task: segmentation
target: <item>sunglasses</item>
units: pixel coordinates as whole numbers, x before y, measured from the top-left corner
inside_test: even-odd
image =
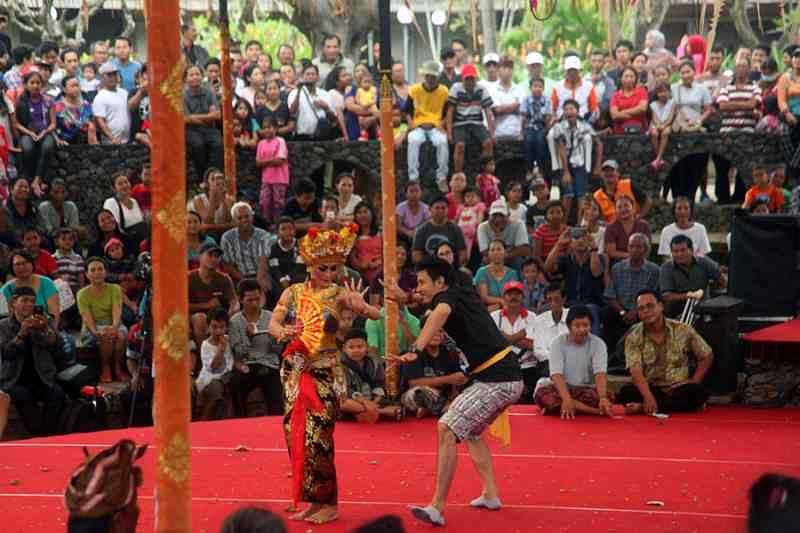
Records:
[[[338,266],[332,265],[318,265],[316,269],[320,272],[325,272],[332,271],[330,272],[336,271],[337,267]]]

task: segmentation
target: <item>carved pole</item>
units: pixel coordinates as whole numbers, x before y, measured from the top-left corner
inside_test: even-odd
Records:
[[[397,280],[396,245],[396,219],[395,215],[396,203],[395,156],[394,136],[392,123],[393,115],[393,90],[391,76],[391,16],[389,0],[378,0],[378,5],[380,40],[380,115],[381,141],[381,184],[382,206],[383,256],[384,280],[393,285]],[[385,317],[386,355],[398,353],[397,331],[399,316],[397,303],[385,300]],[[387,370],[386,381],[387,394],[390,398],[399,399],[399,369],[395,366]]]
[[[237,191],[237,165],[235,143],[233,132],[234,111],[233,103],[234,80],[230,53],[231,45],[231,39],[229,26],[228,5],[227,0],[219,0],[221,55],[222,97],[223,144],[224,148],[224,169],[225,175],[228,179],[228,193],[236,197]]]
[[[180,9],[178,0],[146,0],[148,58],[151,79],[150,103],[153,120],[151,128],[152,142],[151,156],[153,211],[152,231],[153,295],[151,302],[154,331],[153,354],[155,378],[154,410],[156,459],[155,480],[155,531],[159,533],[191,533],[190,380],[190,358],[188,354],[188,278],[186,256],[186,171],[183,90],[183,77],[186,65],[179,43]]]

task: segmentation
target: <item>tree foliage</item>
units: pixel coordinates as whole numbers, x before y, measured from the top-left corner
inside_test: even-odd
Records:
[[[285,20],[281,19],[258,19],[254,22],[246,24],[243,29],[237,24],[231,27],[231,39],[244,43],[250,40],[256,40],[260,42],[265,50],[273,59],[277,59],[277,50],[281,44],[287,43],[293,46],[297,57],[311,57],[312,51],[310,43],[306,36],[295,27]],[[218,56],[220,48],[218,25],[204,15],[194,17],[194,23],[199,35],[198,42],[207,49],[212,56]]]

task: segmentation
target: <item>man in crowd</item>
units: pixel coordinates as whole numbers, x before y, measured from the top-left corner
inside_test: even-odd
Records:
[[[351,72],[354,70],[354,62],[341,53],[341,41],[339,37],[335,35],[328,35],[323,40],[323,45],[320,56],[313,59],[312,62],[317,67],[319,74],[319,79],[317,82],[318,87],[322,88],[324,86],[328,76],[333,69],[341,65]]]
[[[102,142],[106,144],[124,144],[130,141],[130,131],[131,123],[128,104],[128,91],[118,86],[118,68],[114,62],[110,61],[103,64],[98,70],[101,77],[102,86],[92,104],[92,112],[95,118],[98,131],[102,137]]]
[[[221,239],[221,246],[224,253],[223,257],[233,279],[237,282],[245,278],[255,278],[264,293],[268,293],[271,289],[271,281],[268,270],[268,255],[275,238],[266,231],[253,226],[254,214],[252,207],[247,202],[238,202],[231,207],[231,213],[237,226],[225,232]]]
[[[141,64],[131,59],[133,50],[131,40],[123,36],[118,36],[115,41],[115,56],[111,61],[118,71],[121,78],[121,86],[129,93],[133,92],[136,88],[136,76],[141,68]]]
[[[193,65],[197,65],[205,69],[208,63],[210,57],[208,51],[200,45],[196,43],[197,31],[192,21],[181,25],[181,42],[183,54],[188,64]]]
[[[3,80],[7,88],[10,92],[22,87],[24,75],[32,68],[34,61],[34,49],[26,45],[20,45],[12,49],[11,54],[14,65],[3,74]]]
[[[242,307],[241,311],[231,317],[229,328],[230,343],[235,363],[229,386],[232,391],[234,410],[237,417],[247,417],[247,398],[252,389],[257,387],[261,389],[267,409],[267,415],[283,415],[284,411],[281,380],[279,374],[281,346],[266,332],[272,313],[262,308],[263,299],[259,283],[252,279],[244,279],[239,283],[238,292]]]
[[[486,79],[481,81],[481,84],[492,94],[499,81],[499,75],[498,73],[500,58],[498,54],[492,52],[484,55],[483,61],[483,65],[486,76]]]
[[[109,48],[107,42],[103,41],[97,41],[93,43],[91,48],[92,62],[99,67],[101,65],[107,62],[109,58]]]
[[[700,299],[709,294],[709,287],[712,282],[722,286],[727,285],[727,280],[716,262],[706,257],[695,257],[691,239],[684,235],[677,235],[671,240],[670,247],[672,259],[663,263],[660,271],[659,286],[667,312],[667,316],[673,317],[678,316],[689,298]]]
[[[569,332],[566,323],[566,319],[569,309],[564,307],[565,295],[563,286],[559,283],[552,283],[546,287],[545,297],[549,310],[537,315],[534,321],[534,356],[538,362],[539,374],[544,377],[549,375],[548,363],[550,355],[550,350],[553,340],[559,336]]]
[[[223,166],[221,158],[223,144],[222,135],[216,123],[221,120],[221,110],[215,95],[210,88],[203,84],[202,72],[197,68],[189,68],[186,74],[186,86],[183,93],[185,116],[185,136],[187,148],[195,167],[196,172],[200,175],[205,175],[206,170],[211,167],[219,168]]]
[[[614,49],[614,56],[616,64],[616,67],[608,72],[609,77],[613,80],[616,87],[621,87],[620,79],[622,70],[630,64],[634,47],[633,43],[627,40],[620,40]]]
[[[451,48],[446,48],[441,51],[440,57],[442,69],[438,76],[438,83],[444,86],[449,90],[454,84],[460,82],[462,79],[456,68],[457,63],[456,54]]]
[[[614,352],[619,340],[628,328],[639,320],[636,308],[636,297],[642,290],[658,291],[660,270],[657,265],[647,260],[650,250],[650,239],[642,233],[635,233],[629,237],[628,249],[629,257],[617,263],[612,267],[610,279],[604,293],[607,304],[604,310],[603,327],[603,335],[607,345]]]
[[[616,200],[622,196],[626,196],[634,200],[634,210],[641,218],[645,218],[651,207],[651,201],[647,193],[643,191],[629,179],[621,179],[619,172],[619,164],[614,159],[603,161],[601,169],[603,181],[603,186],[595,191],[593,195],[601,210],[601,217],[608,225],[616,221]]]
[[[494,141],[494,118],[491,108],[493,104],[491,97],[486,89],[477,83],[477,68],[473,65],[469,64],[464,66],[461,75],[462,81],[453,84],[449,93],[446,123],[449,141],[454,144],[454,173],[463,172],[465,150],[468,143],[472,146],[480,146],[483,157],[492,156]],[[488,125],[484,127],[484,119]]]
[[[490,243],[496,239],[502,240],[506,246],[507,262],[520,268],[523,260],[531,255],[531,250],[525,224],[519,221],[510,220],[508,208],[505,199],[501,198],[493,202],[489,210],[489,220],[480,223],[477,232],[478,247],[485,262],[486,262]]]
[[[35,311],[36,293],[29,287],[18,287],[14,290],[10,305],[11,316],[0,321],[0,345],[2,352],[2,365],[0,369],[0,389],[8,394],[21,415],[24,423],[30,433],[38,435],[51,435],[57,433],[60,415],[66,400],[66,395],[56,381],[56,361],[61,341],[50,320],[43,313]],[[44,402],[44,408],[40,417],[38,402]]]
[[[504,56],[499,63],[499,81],[488,87],[492,102],[492,110],[495,120],[495,140],[520,140],[522,135],[522,124],[521,105],[527,94],[519,86],[514,84],[512,79],[514,66],[513,59]]]
[[[417,229],[412,246],[412,261],[416,264],[420,262],[425,255],[433,255],[440,244],[447,242],[453,247],[458,256],[460,266],[464,265],[467,259],[466,254],[466,247],[462,231],[456,224],[448,220],[447,214],[448,202],[445,196],[438,196],[432,200],[430,207],[431,218]]]
[[[560,412],[561,419],[574,419],[576,413],[585,414],[610,416],[612,405],[607,395],[607,351],[605,343],[598,337],[590,333],[592,326],[592,312],[584,306],[577,306],[570,309],[566,319],[569,332],[556,338],[552,343],[549,362],[550,378],[537,385],[535,396],[535,401],[545,415]]]
[[[702,383],[713,362],[713,355],[710,347],[692,327],[677,321],[665,318],[663,305],[658,292],[644,291],[636,298],[638,314],[641,321],[632,328],[625,341],[626,364],[634,383],[624,385],[617,395],[616,401],[624,405],[628,414],[643,414],[665,413],[696,410],[704,405],[707,396]],[[689,371],[689,353],[696,359],[696,368],[691,377]]]
[[[238,311],[239,305],[231,278],[226,274],[218,271],[224,251],[214,243],[208,242],[201,247],[198,269],[191,271],[188,278],[189,296],[189,309],[191,317],[193,336],[198,345],[206,338],[208,330],[208,313],[219,308],[225,309],[231,315]]]
[[[580,73],[582,66],[580,58],[572,55],[564,57],[563,67],[566,77],[555,85],[551,94],[552,109],[558,119],[562,116],[564,103],[570,100],[576,101],[579,105],[579,117],[592,123],[598,110],[598,99],[597,94],[591,82],[582,78]]]
[[[448,187],[447,181],[449,158],[449,150],[447,134],[444,126],[443,115],[449,96],[448,87],[438,82],[439,66],[435,61],[428,61],[423,64],[419,71],[424,81],[410,87],[405,110],[410,128],[407,139],[408,143],[407,157],[408,175],[410,181],[419,181],[419,154],[422,144],[427,141],[432,143],[436,152],[437,167],[436,174],[436,182],[442,192],[446,192]]]
[[[528,81],[524,83],[524,87],[522,87],[527,97],[530,93],[530,80],[540,79],[544,80],[544,96],[549,97],[552,93],[555,83],[552,79],[545,77],[544,72],[544,57],[539,52],[529,52],[526,57],[526,64],[528,72]]]
[[[524,288],[521,282],[511,281],[504,284],[502,294],[502,308],[491,312],[491,317],[497,327],[506,338],[511,346],[512,351],[516,354],[519,360],[525,386],[521,401],[529,404],[532,400],[534,387],[539,378],[544,377],[540,372],[541,368],[533,354],[534,341],[535,315],[523,307],[523,296]]]
[[[380,307],[380,316],[377,320],[369,319],[366,320],[365,327],[370,355],[376,360],[381,360],[387,355],[386,332],[386,324],[385,307]],[[420,329],[420,321],[405,305],[401,305],[399,309],[397,337],[398,353],[404,353],[414,341],[419,333]]]
[[[455,70],[459,75],[463,66],[471,62],[465,41],[457,38],[452,40],[451,39],[450,48],[454,53],[455,63]]]
[[[317,189],[315,184],[311,179],[304,178],[296,181],[294,186],[295,190],[295,195],[287,201],[285,208],[284,206],[283,216],[290,218],[293,222],[295,227],[296,236],[301,238],[312,227],[323,223],[321,203],[317,197]]]
[[[604,71],[606,51],[601,49],[594,49],[590,55],[590,70],[589,81],[592,85],[596,93],[599,104],[599,110],[602,112],[609,110],[611,97],[616,89],[614,80]]]
[[[761,66],[766,59],[771,56],[771,47],[767,44],[762,43],[757,45],[753,49],[751,59],[751,70],[749,74],[751,81],[756,82],[760,81],[761,77]]]

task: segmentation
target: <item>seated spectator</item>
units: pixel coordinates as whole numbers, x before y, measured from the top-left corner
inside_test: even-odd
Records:
[[[453,284],[465,287],[474,287],[474,283],[472,274],[470,270],[460,264],[459,259],[453,245],[448,242],[441,242],[436,248],[433,255],[450,264],[454,271],[454,277]]]
[[[533,257],[544,262],[556,245],[562,235],[567,228],[564,215],[565,213],[562,204],[556,200],[546,204],[545,209],[545,223],[540,225],[533,234]]]
[[[15,112],[11,115],[13,127],[19,140],[19,145],[22,151],[20,175],[28,179],[35,196],[40,197],[44,194],[46,188],[45,177],[49,175],[48,168],[50,157],[56,146],[56,139],[53,133],[56,128],[56,118],[53,99],[45,93],[46,81],[38,71],[31,71],[23,77],[24,90],[16,102]]]
[[[483,223],[487,209],[485,204],[480,199],[480,195],[477,189],[473,187],[467,187],[464,192],[465,202],[461,207],[456,222],[464,236],[465,240],[467,257],[471,257],[474,243],[476,237],[479,224]]]
[[[672,124],[674,117],[674,102],[671,96],[671,90],[668,82],[660,82],[655,87],[654,92],[655,98],[649,105],[651,116],[651,120],[649,133],[653,149],[656,155],[651,164],[654,170],[659,171],[666,165],[663,156],[668,145]]]
[[[274,224],[280,216],[286,204],[286,197],[290,182],[287,145],[284,139],[276,135],[276,122],[268,117],[263,120],[262,138],[258,143],[256,158],[256,166],[261,169],[261,181],[260,204],[262,216],[270,224]]]
[[[200,215],[202,222],[202,230],[220,235],[235,225],[232,219],[231,208],[236,201],[235,195],[228,193],[225,174],[217,168],[210,168],[204,174],[202,187],[205,191],[196,195],[187,202],[187,211],[194,211]]]
[[[126,256],[134,256],[138,251],[137,243],[132,240],[128,235],[123,234],[120,230],[113,212],[107,209],[101,209],[97,214],[95,218],[95,227],[96,239],[89,248],[87,255],[102,257],[105,253],[105,246],[110,239],[115,238],[120,240],[123,244]]]
[[[449,95],[448,87],[440,83],[438,78],[440,70],[439,62],[434,61],[426,61],[418,71],[424,82],[413,85],[409,90],[409,95],[405,111],[408,116],[407,122],[410,126],[407,138],[407,157],[408,177],[410,181],[419,181],[419,155],[422,144],[427,141],[431,142],[436,152],[437,169],[436,174],[436,182],[441,192],[447,192],[447,182],[449,158],[448,136],[445,129],[443,118]]]
[[[499,186],[501,181],[494,175],[495,169],[495,162],[493,157],[486,156],[481,158],[481,173],[475,177],[475,183],[480,195],[481,201],[486,205],[490,205],[501,197]]]
[[[478,227],[477,233],[478,247],[485,264],[488,260],[489,246],[494,239],[502,241],[506,250],[506,255],[503,261],[516,268],[520,266],[526,257],[530,256],[531,250],[527,233],[523,222],[510,219],[508,207],[505,200],[501,198],[493,203],[489,210],[489,219],[481,223]]]
[[[481,146],[482,156],[493,156],[493,151],[495,130],[494,121],[494,116],[491,111],[492,99],[488,91],[477,83],[477,70],[474,65],[468,64],[461,69],[461,81],[455,82],[450,88],[446,120],[448,135],[448,140],[454,144],[454,173],[464,172],[464,155],[467,144]],[[485,119],[487,126],[483,126]]]
[[[407,302],[412,300],[413,293],[417,285],[416,275],[409,260],[410,256],[409,245],[404,240],[398,239],[396,250],[396,267],[398,275],[397,280],[398,287],[405,293]],[[370,301],[371,305],[380,306],[383,295],[383,272],[380,272],[370,287]]]
[[[459,352],[444,342],[443,332],[437,331],[416,360],[402,366],[402,382],[408,389],[402,394],[401,403],[406,409],[415,414],[418,419],[428,416],[439,417],[445,410],[450,400],[455,397],[460,387],[466,384],[468,378],[460,368]]]
[[[129,236],[132,240],[139,242],[147,238],[149,233],[149,229],[143,213],[138,203],[131,195],[131,185],[127,173],[119,173],[113,177],[114,192],[114,196],[106,199],[102,207],[113,214],[116,221],[121,232]]]
[[[462,172],[456,172],[451,176],[449,184],[449,192],[445,195],[448,201],[448,219],[453,222],[456,222],[461,209],[464,203],[464,193],[467,187],[467,180],[466,175]]]
[[[294,197],[290,198],[286,204],[282,215],[291,218],[294,222],[298,238],[302,236],[313,226],[323,222],[320,210],[320,202],[316,195],[318,189],[312,180],[304,178],[296,181],[294,186],[295,192]]]
[[[544,169],[547,156],[546,136],[553,123],[554,115],[551,102],[544,94],[545,84],[543,78],[531,78],[529,83],[531,95],[526,98],[522,105],[525,156],[529,172],[533,173],[537,169]]]
[[[203,175],[208,167],[220,167],[222,162],[218,160],[222,151],[222,135],[216,125],[221,118],[218,102],[211,90],[203,85],[203,79],[204,73],[202,67],[193,64],[185,72],[186,86],[183,96],[184,101],[187,151],[190,155],[197,173]]]
[[[523,201],[523,188],[521,183],[512,179],[506,185],[504,198],[509,211],[509,221],[517,221],[525,224],[527,217],[527,207]]]
[[[294,222],[290,217],[281,217],[277,223],[277,241],[272,245],[269,255],[269,268],[273,286],[277,290],[282,291],[292,284],[303,281],[306,276],[306,266],[299,253]]]
[[[418,227],[415,233],[412,248],[412,261],[416,264],[420,262],[425,255],[434,255],[439,245],[445,242],[450,243],[457,257],[459,265],[464,265],[467,261],[465,240],[463,234],[457,225],[449,221],[447,216],[448,202],[444,196],[438,196],[431,201],[430,208],[431,218]]]
[[[712,366],[713,355],[710,347],[692,327],[664,317],[664,307],[658,293],[644,290],[637,298],[636,305],[641,321],[632,328],[625,341],[626,365],[633,379],[633,384],[623,385],[616,398],[617,402],[625,405],[626,414],[642,414],[666,413],[697,410],[705,404],[707,395],[702,384],[704,377]],[[690,377],[690,353],[696,360],[696,368]]]
[[[106,263],[106,268],[107,272],[106,281],[110,283],[120,283],[123,274],[129,273],[133,273],[134,269],[134,263],[133,258],[125,256],[123,243],[119,239],[113,238],[107,241],[104,248],[104,259]]]
[[[192,333],[196,342],[201,342],[207,336],[207,319],[210,312],[219,308],[226,309],[230,316],[239,311],[239,304],[231,278],[226,274],[218,271],[223,253],[222,249],[213,243],[203,245],[200,252],[198,269],[191,271],[188,276],[189,298],[189,311],[191,315]]]
[[[611,416],[612,405],[607,395],[607,350],[604,341],[591,333],[592,325],[592,313],[587,307],[577,306],[570,309],[566,321],[570,333],[560,335],[553,341],[549,360],[550,378],[544,379],[536,386],[535,401],[545,415],[560,412],[561,419],[574,419],[576,413]]]
[[[568,306],[584,305],[592,311],[592,323],[593,333],[600,334],[600,309],[604,306],[605,302],[603,297],[605,273],[608,267],[605,256],[599,254],[593,239],[584,231],[579,229],[575,231],[565,230],[557,243],[550,252],[544,265],[545,271],[552,275],[558,274],[564,279]]]
[[[717,263],[707,257],[695,257],[692,240],[684,235],[676,235],[670,243],[672,259],[662,264],[660,272],[659,286],[665,305],[667,316],[672,317],[678,316],[688,298],[701,299],[709,296],[709,288],[712,282],[724,287],[727,283],[727,279]]]
[[[123,144],[129,142],[131,135],[131,123],[128,104],[128,91],[118,86],[118,70],[113,62],[105,62],[99,69],[102,80],[102,86],[92,104],[92,110],[102,144]]]
[[[254,212],[251,206],[244,202],[237,202],[231,209],[231,214],[237,226],[225,232],[221,239],[221,247],[223,251],[226,268],[234,281],[237,282],[245,278],[255,278],[266,294],[272,287],[268,269],[268,255],[275,238],[275,236],[262,229],[253,226]]]
[[[538,227],[545,223],[546,208],[550,197],[550,191],[547,183],[542,177],[533,179],[530,186],[531,190],[526,211],[526,227],[532,243],[533,241],[533,236]]]
[[[60,307],[60,302],[57,288],[51,279],[34,273],[35,267],[35,260],[29,253],[23,250],[18,250],[11,252],[9,259],[11,267],[11,277],[0,289],[0,293],[5,297],[6,302],[10,302],[14,291],[18,287],[28,287],[33,289],[36,299],[35,305],[40,306],[53,318],[54,324],[59,325]]]
[[[532,399],[534,386],[540,377],[538,372],[539,366],[533,351],[535,314],[529,311],[523,306],[524,294],[524,285],[518,281],[511,281],[504,283],[501,308],[491,312],[491,317],[498,329],[508,341],[520,364],[525,385],[525,389],[520,399]]]
[[[621,86],[612,96],[610,104],[610,113],[613,120],[613,133],[617,135],[626,134],[634,134],[641,135],[647,133],[648,129],[647,113],[649,96],[646,88],[638,84],[638,74],[632,67],[624,67],[621,72]]]
[[[57,269],[54,275],[58,278],[68,283],[74,295],[86,284],[85,269],[85,262],[82,256],[75,252],[74,248],[76,240],[76,232],[70,228],[65,227],[60,229],[56,234],[55,239],[56,249],[54,256],[57,265]]]
[[[230,343],[234,359],[234,368],[229,385],[232,393],[235,417],[247,417],[247,397],[254,387],[260,387],[267,410],[267,415],[284,415],[282,388],[279,371],[282,347],[266,332],[272,313],[262,308],[262,296],[259,284],[250,278],[239,283],[238,292],[242,308],[230,318]]]
[[[540,374],[549,376],[548,363],[551,345],[554,339],[560,335],[569,332],[566,323],[566,317],[569,310],[564,307],[565,293],[562,285],[554,283],[547,286],[545,296],[548,310],[541,313],[534,319],[534,355],[538,363]]]
[[[288,529],[279,516],[269,510],[253,507],[242,508],[227,516],[222,526],[221,533],[287,533]]]
[[[14,289],[9,299],[11,315],[0,321],[0,343],[2,358],[0,369],[0,390],[4,391],[1,402],[5,407],[0,415],[0,433],[5,425],[9,397],[20,414],[27,429],[32,435],[53,435],[58,432],[61,413],[67,399],[65,393],[56,381],[58,351],[60,347],[60,339],[52,321],[36,309],[37,295],[31,287],[21,286]],[[44,403],[41,417],[39,409],[39,402]]]
[[[35,269],[33,273],[52,278],[57,269],[56,261],[49,252],[41,248],[42,240],[41,235],[38,229],[34,228],[26,228],[23,232],[23,241],[22,239],[23,248],[34,260]]]
[[[658,255],[667,259],[671,257],[670,243],[676,235],[685,235],[690,238],[693,244],[693,251],[696,257],[704,257],[711,252],[711,246],[707,231],[704,225],[693,220],[694,215],[693,204],[686,197],[677,197],[673,204],[673,215],[675,222],[668,225],[662,229],[658,250]]]
[[[38,215],[41,223],[41,227],[46,237],[53,239],[60,230],[65,227],[69,228],[75,231],[83,231],[79,218],[78,209],[75,203],[70,200],[66,200],[67,193],[66,184],[62,179],[58,178],[52,181],[49,192],[49,199],[39,204],[38,211]]]
[[[65,76],[62,82],[64,97],[55,103],[55,110],[57,127],[56,134],[56,143],[62,146],[72,144],[97,144],[98,142],[92,109],[92,104],[82,96],[79,79],[74,76]]]
[[[336,339],[337,347],[340,351],[343,349],[344,343],[347,335],[354,326],[355,321],[359,318],[350,308],[343,308],[340,313],[337,330],[335,335]]]
[[[490,312],[501,308],[503,303],[503,288],[509,282],[514,281],[519,282],[519,275],[516,269],[505,266],[506,252],[506,246],[503,240],[493,239],[488,248],[487,257],[488,263],[477,270],[474,281],[483,302]]]
[[[343,414],[352,417],[361,422],[375,423],[380,416],[394,419],[400,421],[403,417],[402,407],[390,405],[384,390],[385,379],[383,362],[369,357],[368,352],[367,335],[365,331],[352,328],[345,338],[341,361],[344,367],[347,386],[346,391],[341,399],[340,409]]]
[[[339,221],[343,223],[348,223],[353,221],[353,217],[356,206],[363,201],[362,197],[354,193],[354,179],[351,173],[343,172],[338,175],[335,181],[335,186],[338,194],[337,199],[339,207]]]
[[[594,196],[587,196],[584,203],[584,209],[582,214],[580,214],[580,227],[586,231],[593,239],[600,255],[605,253],[605,224],[601,222],[601,209]]]
[[[784,201],[783,210],[788,211],[791,204],[792,192],[791,190],[785,187],[786,183],[786,165],[779,165],[772,168],[770,175],[770,183],[782,193],[784,197]]]
[[[202,225],[200,214],[190,210],[187,214],[187,260],[189,265],[189,269],[192,270],[198,267],[200,252],[204,245],[209,244],[217,244],[211,236],[207,235],[201,231]]]
[[[8,418],[8,414],[10,403],[10,398],[8,394],[0,390],[0,439],[2,439],[4,431],[6,427]]]
[[[650,225],[643,219],[635,215],[634,201],[629,196],[621,196],[616,201],[616,208],[617,218],[614,222],[607,226],[604,237],[605,243],[605,251],[612,263],[629,258],[628,247],[628,243],[631,235],[635,233],[641,233],[650,238],[651,234]]]
[[[81,346],[98,349],[101,383],[109,383],[113,380],[112,373],[119,381],[130,381],[131,377],[126,368],[127,329],[122,323],[122,291],[119,285],[105,282],[107,273],[105,262],[97,257],[87,259],[86,266],[89,284],[77,293],[77,302],[83,325],[81,336]]]
[[[431,218],[431,213],[428,205],[421,201],[422,195],[422,187],[418,181],[407,181],[405,188],[405,200],[396,206],[396,214],[398,229],[398,233],[413,241],[416,231],[420,226]],[[340,206],[341,204],[341,191],[340,193]]]
[[[139,177],[140,181],[131,189],[131,197],[139,203],[140,208],[146,219],[150,219],[152,205],[150,184],[151,182],[151,167],[149,162],[146,162],[142,167]]]
[[[607,160],[602,163],[602,170],[603,186],[593,193],[593,197],[597,202],[600,208],[602,217],[606,224],[610,224],[616,221],[616,200],[624,195],[634,201],[634,212],[644,219],[651,208],[651,201],[648,195],[630,179],[622,179],[619,173],[619,164],[614,160]]]
[[[645,235],[636,232],[629,238],[629,258],[617,263],[612,267],[609,282],[604,293],[607,304],[603,314],[603,327],[604,339],[612,351],[616,350],[617,343],[627,329],[639,320],[636,308],[636,296],[643,290],[654,291],[658,290],[660,271],[658,266],[648,260],[650,249],[650,239]]]
[[[227,414],[227,407],[226,402],[229,385],[233,375],[234,359],[228,334],[229,319],[227,312],[223,309],[219,308],[212,311],[209,315],[209,337],[202,342],[201,349],[201,358],[202,366],[195,382],[199,396],[203,405],[202,420],[219,420],[225,418]]]
[[[784,205],[784,197],[782,191],[770,183],[769,175],[766,166],[759,163],[755,163],[752,168],[753,180],[753,184],[746,194],[744,202],[742,206],[745,209],[749,209],[754,200],[763,196],[767,201],[768,199],[770,212],[775,213],[780,212]]]
[[[523,262],[521,270],[523,289],[523,307],[536,314],[540,313],[547,309],[546,296],[546,292],[547,286],[544,281],[544,276],[543,265],[538,259],[532,258],[528,258]]]
[[[368,202],[362,201],[356,208],[354,212],[354,219],[357,227],[358,237],[350,255],[350,265],[359,272],[367,285],[371,285],[382,270],[382,255],[383,237],[379,230],[379,223],[373,207]]]
[[[40,220],[38,214],[38,210],[31,197],[31,189],[28,181],[24,178],[17,178],[11,186],[10,194],[4,203],[9,228],[14,232],[14,242],[22,242],[22,231],[28,227],[38,227]]]

